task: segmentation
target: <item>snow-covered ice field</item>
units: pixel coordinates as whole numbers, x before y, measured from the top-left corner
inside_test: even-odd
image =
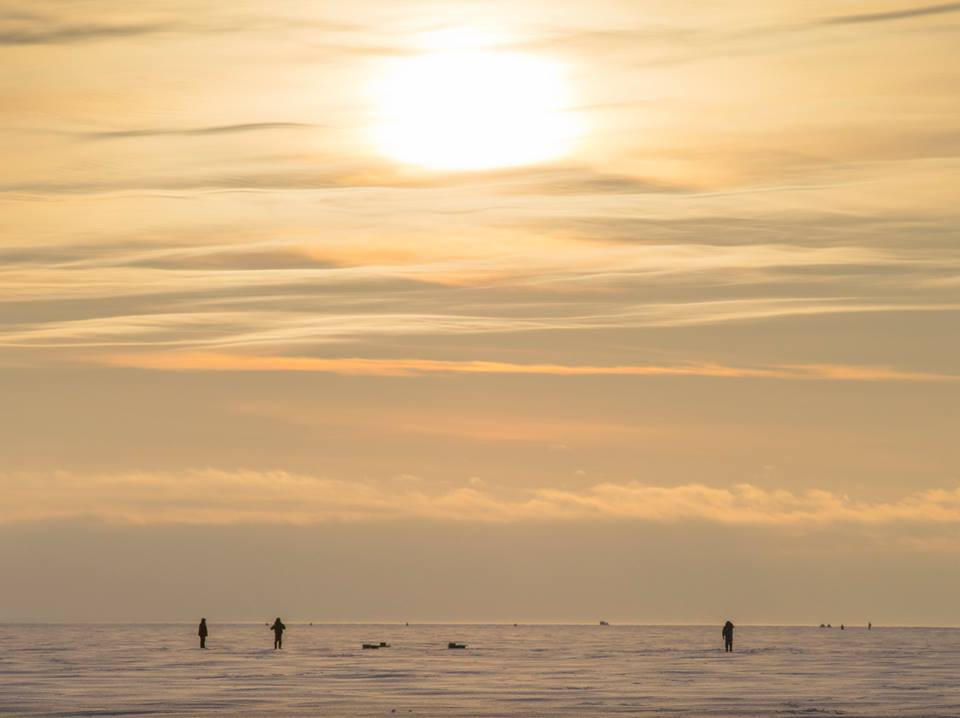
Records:
[[[723,654],[719,627],[419,625],[309,625],[289,621],[283,651],[272,651],[272,635],[264,624],[221,624],[208,616],[211,633],[206,651],[200,651],[193,624],[146,624],[0,625],[0,715],[57,716],[148,715],[349,716],[355,715],[518,716],[666,715],[677,716],[960,716],[960,629],[849,628],[844,631],[813,628],[738,627],[734,654]],[[362,642],[388,641],[389,649],[361,650]],[[467,642],[468,650],[447,650],[447,641]]]

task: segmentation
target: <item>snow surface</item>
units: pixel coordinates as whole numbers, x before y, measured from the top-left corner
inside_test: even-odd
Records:
[[[199,650],[195,624],[106,624],[34,625],[0,624],[0,715],[53,716],[179,715],[288,716],[418,715],[449,716],[667,715],[676,716],[960,716],[960,629],[852,628],[846,629],[738,627],[734,654],[723,654],[720,624],[705,627],[424,625],[308,625],[289,621],[283,651],[272,651],[272,634],[264,624],[221,624],[209,616],[208,651]],[[390,642],[390,649],[362,650],[362,642]],[[447,650],[448,641],[466,642],[467,650]]]

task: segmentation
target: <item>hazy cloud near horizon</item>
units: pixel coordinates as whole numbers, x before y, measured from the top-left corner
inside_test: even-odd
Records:
[[[28,527],[105,521],[121,536],[141,536],[158,558],[179,524],[230,532],[235,524],[282,533],[290,522],[333,533],[344,518],[429,525],[435,541],[417,545],[424,563],[447,561],[438,543],[459,524],[554,526],[615,554],[618,544],[599,527],[623,523],[685,556],[680,524],[704,539],[732,530],[783,537],[768,550],[727,543],[731,558],[772,565],[794,531],[817,525],[803,569],[811,580],[841,539],[866,563],[871,533],[925,557],[956,557],[960,352],[960,94],[960,4],[891,0],[800,3],[733,0],[704,8],[661,0],[548,3],[531,0],[319,3],[197,0],[130,4],[111,0],[0,2],[0,385],[7,411],[0,413],[0,484],[13,500],[0,508],[4,531],[25,531],[25,552],[43,543]],[[567,155],[533,165],[466,172],[424,169],[389,158],[376,143],[377,81],[404,58],[417,57],[426,35],[467,27],[490,34],[491,49],[541,58],[564,68],[579,134]],[[592,572],[544,544],[537,549],[547,571],[576,581]],[[356,526],[336,559],[345,581],[362,573],[364,550]],[[647,566],[660,581],[683,581],[684,561]],[[892,579],[911,575],[907,560],[889,564]],[[917,616],[890,595],[891,613]]]
[[[326,521],[351,522],[417,519],[421,520],[489,523],[630,520],[661,522],[691,521],[748,526],[776,526],[810,530],[839,523],[874,527],[891,525],[960,524],[960,490],[925,489],[891,501],[862,501],[823,489],[799,493],[744,484],[722,489],[699,484],[657,486],[638,483],[600,483],[576,488],[518,488],[493,484],[473,475],[459,485],[437,485],[418,476],[405,474],[374,482],[361,480],[348,481],[276,471],[185,470],[171,473],[148,472],[86,476],[60,472],[48,475],[0,475],[0,487],[8,500],[0,515],[0,522],[94,519],[122,525],[167,524],[216,525],[245,524],[309,524]],[[901,538],[911,538],[909,529]]]

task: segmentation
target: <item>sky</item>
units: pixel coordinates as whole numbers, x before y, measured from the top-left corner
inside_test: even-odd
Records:
[[[610,0],[394,1],[198,0],[138,4],[105,0],[0,2],[0,570],[12,580],[0,595],[0,620],[222,620],[553,621],[960,624],[960,234],[960,3]]]

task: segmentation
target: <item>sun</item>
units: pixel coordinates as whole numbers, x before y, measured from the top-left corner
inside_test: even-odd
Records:
[[[375,142],[383,153],[400,162],[438,170],[479,170],[531,164],[561,157],[569,152],[578,133],[563,70],[558,64],[527,54],[486,50],[440,50],[393,61],[381,77],[376,90],[380,118],[375,128]]]

